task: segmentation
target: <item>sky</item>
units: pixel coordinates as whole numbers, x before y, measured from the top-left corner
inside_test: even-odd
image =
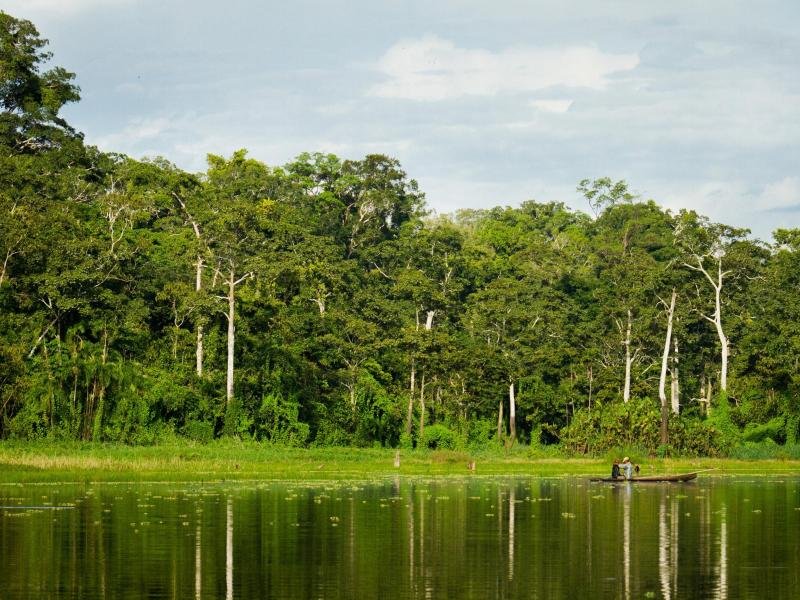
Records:
[[[556,201],[590,212],[575,186],[582,178],[625,179],[634,192],[671,210],[694,209],[715,221],[748,228],[765,241],[777,227],[800,227],[800,2],[793,0],[736,1],[537,0],[290,0],[0,0],[0,9],[34,22],[54,53],[53,63],[76,73],[83,99],[62,112],[96,146],[136,157],[161,156],[190,171],[204,171],[207,154],[229,155],[238,148],[271,165],[285,165],[301,152],[330,152],[353,160],[375,152],[395,157],[426,194],[428,207],[441,214],[464,208],[518,205],[525,200]]]

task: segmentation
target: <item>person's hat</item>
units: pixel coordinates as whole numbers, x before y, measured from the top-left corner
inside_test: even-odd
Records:
[[[630,458],[626,456],[626,457],[623,458],[623,462],[629,462]]]

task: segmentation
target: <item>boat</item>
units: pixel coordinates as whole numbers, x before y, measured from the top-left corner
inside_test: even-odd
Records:
[[[697,472],[693,472],[684,474],[664,475],[638,476],[626,480],[624,477],[614,478],[590,478],[590,482],[604,482],[617,483],[628,482],[635,483],[639,482],[643,483],[648,482],[684,482],[692,480],[697,477]]]

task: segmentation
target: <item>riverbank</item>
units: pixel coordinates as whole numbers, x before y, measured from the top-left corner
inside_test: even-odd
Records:
[[[508,453],[501,449],[471,453],[464,451],[400,451],[400,467],[394,467],[396,451],[392,449],[322,448],[305,449],[276,447],[247,442],[222,441],[209,444],[181,443],[153,446],[128,446],[113,444],[0,442],[0,483],[19,483],[83,481],[205,481],[271,479],[352,479],[397,475],[420,476],[519,475],[550,477],[603,475],[609,468],[608,458],[567,458],[556,456],[539,456],[524,447]],[[707,458],[654,459],[630,454],[646,474],[684,472],[711,469],[719,475],[800,474],[800,460],[746,460]]]

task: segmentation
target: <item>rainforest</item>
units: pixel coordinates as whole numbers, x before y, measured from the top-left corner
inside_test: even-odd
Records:
[[[114,442],[133,445],[239,439],[284,447],[371,447],[413,449],[545,448],[566,455],[599,455],[624,446],[655,456],[800,457],[800,228],[777,229],[770,240],[754,239],[747,230],[714,222],[691,210],[670,211],[632,192],[630,183],[607,176],[579,180],[572,203],[588,207],[585,213],[563,203],[534,201],[437,216],[426,208],[424,192],[395,158],[377,153],[354,159],[309,151],[282,165],[267,165],[240,150],[228,156],[209,154],[205,173],[188,173],[163,158],[138,159],[93,148],[59,113],[81,95],[73,73],[52,65],[46,42],[31,23],[0,12],[0,438],[10,440]]]

